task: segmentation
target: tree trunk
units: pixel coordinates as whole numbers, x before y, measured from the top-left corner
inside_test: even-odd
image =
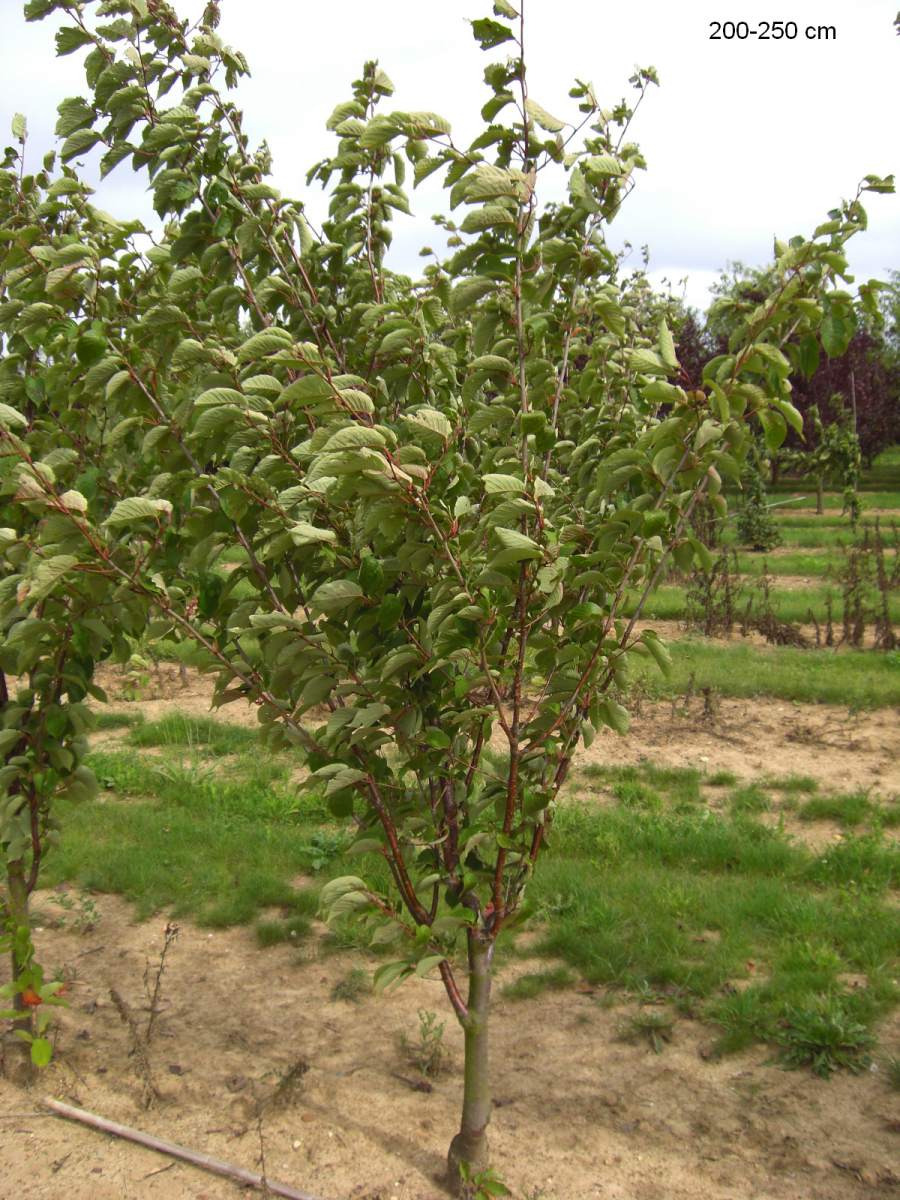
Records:
[[[6,1077],[23,1086],[32,1080],[33,1072],[29,1043],[16,1036],[15,1030],[32,1033],[32,1013],[24,1003],[21,992],[13,995],[12,1006],[20,1015],[13,1021],[12,1030],[3,1038],[3,1067]],[[8,912],[7,916],[14,943],[11,955],[11,965],[12,981],[17,981],[21,973],[22,965],[16,954],[17,930],[29,925],[28,892],[23,861],[19,860],[7,865]]]
[[[468,931],[469,985],[467,1005],[468,1015],[463,1023],[465,1044],[464,1095],[460,1130],[451,1143],[448,1155],[448,1168],[451,1185],[459,1182],[460,1165],[465,1164],[471,1174],[486,1169],[488,1162],[488,1141],[486,1131],[490,1119],[492,1103],[490,1089],[488,1047],[488,1023],[494,944],[481,941],[474,930]]]
[[[818,476],[816,481],[817,489],[817,496],[816,511],[817,515],[822,515],[824,512],[823,496],[824,484],[824,480],[822,476]]]

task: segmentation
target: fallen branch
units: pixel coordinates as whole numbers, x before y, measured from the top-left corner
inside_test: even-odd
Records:
[[[271,1179],[264,1180],[262,1176],[204,1154],[129,1127],[111,1121],[87,1111],[47,1097],[43,1102],[54,1113],[65,1118],[77,1121],[111,1135],[131,1141],[148,1148],[184,1161],[205,1170],[233,1180],[243,1185],[261,1189],[267,1188],[270,1194],[283,1197],[287,1200],[317,1200],[317,1198]]]

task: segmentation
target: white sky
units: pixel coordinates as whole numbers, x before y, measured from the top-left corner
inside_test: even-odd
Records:
[[[898,0],[785,0],[779,5],[746,0],[741,4],[639,0],[613,5],[600,0],[526,0],[530,94],[561,119],[578,118],[567,92],[573,77],[591,80],[604,106],[622,98],[635,63],[657,66],[662,86],[651,89],[633,130],[650,166],[611,230],[614,246],[628,240],[634,247],[630,261],[639,266],[641,245],[649,244],[652,278],[687,279],[686,299],[702,309],[709,303],[708,286],[729,259],[761,264],[770,256],[773,237],[808,233],[865,173],[900,173],[900,40],[892,27]],[[334,144],[323,124],[367,58],[377,57],[398,88],[387,108],[437,111],[450,120],[459,145],[476,135],[486,98],[481,71],[504,51],[480,52],[465,20],[490,14],[490,0],[325,0],[224,0],[220,35],[247,55],[254,76],[240,88],[251,137],[267,138],[275,156],[275,183],[286,193],[307,199],[312,215],[323,210],[319,191],[307,194],[304,172]],[[54,59],[52,21],[25,24],[20,0],[0,0],[0,136],[7,134],[15,110],[28,115],[34,161],[51,144],[58,100],[85,92],[78,55]],[[900,267],[900,197],[871,195],[865,200],[871,227],[850,243],[851,266],[860,280]],[[416,218],[398,217],[391,265],[416,274],[420,246],[438,241],[429,217],[443,205],[433,178],[411,199]],[[100,185],[95,202],[112,213],[154,221],[141,179],[126,164]],[[752,26],[772,17],[798,23],[795,41],[709,41],[711,20],[746,19]],[[808,24],[836,26],[836,40],[807,40]],[[201,0],[175,0],[180,12],[195,14]]]

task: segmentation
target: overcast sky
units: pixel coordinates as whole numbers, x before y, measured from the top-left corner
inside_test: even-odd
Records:
[[[613,244],[633,243],[632,261],[639,266],[641,245],[649,245],[651,275],[676,282],[687,276],[686,299],[702,309],[709,303],[707,287],[729,259],[760,265],[770,256],[773,237],[809,232],[865,173],[900,173],[900,40],[892,27],[898,0],[803,0],[735,5],[665,0],[526,0],[526,40],[531,96],[562,120],[578,118],[567,91],[574,76],[592,81],[602,104],[621,100],[635,64],[656,66],[662,87],[650,91],[633,130],[650,166],[611,230]],[[485,55],[476,46],[466,19],[490,14],[490,0],[324,0],[224,0],[220,34],[249,59],[252,76],[239,90],[251,137],[268,140],[275,156],[275,183],[286,193],[307,199],[312,214],[322,213],[321,194],[307,192],[304,172],[334,144],[323,124],[366,58],[376,57],[397,85],[391,108],[438,111],[452,122],[455,140],[462,145],[479,130],[479,109],[487,97],[481,72],[504,48]],[[24,23],[21,0],[0,0],[0,117],[4,134],[15,111],[27,114],[34,162],[51,145],[58,100],[85,91],[78,55],[54,59],[52,22]],[[860,280],[900,267],[900,197],[868,196],[869,230],[851,241],[851,265]],[[442,204],[433,179],[411,199],[416,218],[398,217],[392,266],[416,273],[420,246],[437,242],[430,217]],[[126,164],[99,186],[96,203],[116,215],[154,220],[142,183]],[[752,28],[771,18],[797,23],[796,40],[710,40],[711,21],[746,19]],[[809,26],[835,26],[836,37],[806,37]],[[196,15],[200,0],[174,0],[180,13]]]

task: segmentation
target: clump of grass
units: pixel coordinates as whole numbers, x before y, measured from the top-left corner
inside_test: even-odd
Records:
[[[104,731],[125,728],[133,728],[140,725],[144,720],[143,713],[129,713],[118,711],[93,711],[93,729],[97,731]]]
[[[669,645],[673,665],[668,679],[662,679],[654,667],[642,661],[634,665],[634,682],[652,696],[682,697],[693,680],[694,695],[707,686],[723,697],[771,696],[810,703],[829,703],[863,709],[897,706],[900,701],[900,675],[889,655],[875,654],[868,650],[846,651],[835,654],[785,647],[761,648],[744,644],[710,645],[698,638],[683,638]],[[778,612],[780,619],[805,622],[807,609],[798,604],[796,613]],[[670,612],[656,614],[661,619],[679,619],[683,602],[679,599]],[[806,593],[795,593],[806,604]],[[656,596],[661,606],[666,596]],[[824,623],[824,602],[821,619]],[[900,620],[900,611],[893,618]]]
[[[780,1048],[780,1060],[789,1069],[809,1066],[816,1075],[828,1079],[836,1070],[845,1069],[858,1074],[871,1064],[870,1050],[875,1043],[874,1037],[847,1007],[841,996],[818,996],[807,1008],[789,1010],[785,1016],[784,1027],[775,1038]]]
[[[311,927],[309,918],[304,915],[295,913],[285,918],[274,920],[262,920],[257,922],[255,928],[256,938],[259,945],[266,948],[276,945],[286,943],[297,944],[309,934]]]
[[[763,786],[788,794],[814,794],[818,792],[819,785],[817,780],[809,776],[790,775],[786,776],[768,777],[761,781]]]
[[[217,755],[236,754],[259,746],[259,733],[253,729],[200,716],[189,716],[179,713],[169,713],[156,720],[142,722],[133,728],[128,738],[129,744],[140,747],[165,746],[195,748]]]
[[[855,828],[867,821],[874,831],[880,828],[893,828],[900,824],[900,803],[882,804],[871,799],[867,793],[858,792],[817,797],[807,803],[800,809],[798,816],[805,821],[831,820],[847,828]]]
[[[865,793],[858,792],[850,794],[841,794],[817,796],[804,804],[798,812],[799,819],[809,822],[821,820],[830,820],[847,827],[859,826],[870,817],[875,807]]]
[[[440,1073],[445,1061],[445,1049],[443,1043],[445,1022],[438,1020],[436,1013],[421,1008],[418,1012],[418,1026],[416,1038],[410,1038],[405,1034],[400,1035],[400,1047],[405,1057],[425,1078],[436,1078]]]
[[[575,981],[573,974],[564,966],[524,974],[513,982],[505,985],[502,990],[503,997],[516,1001],[532,999],[547,991],[565,989],[572,986]]]
[[[725,770],[719,770],[706,778],[705,782],[708,786],[715,787],[730,787],[735,785],[738,781],[737,777],[733,772]]]
[[[352,969],[334,984],[331,991],[331,1000],[352,1003],[360,1003],[363,998],[371,992],[371,982],[368,974],[364,969],[357,967]]]
[[[896,1056],[890,1056],[885,1061],[885,1077],[890,1088],[895,1091],[900,1092],[900,1057]]]
[[[885,840],[880,830],[876,830],[860,835],[847,835],[830,847],[809,866],[809,877],[817,882],[849,886],[859,891],[881,892],[900,884],[900,845]]]
[[[300,814],[303,805],[311,802],[290,786],[276,786],[287,777],[286,765],[248,755],[231,765],[227,776],[218,775],[211,766],[203,767],[167,759],[147,761],[132,753],[101,750],[90,755],[89,764],[103,787],[124,796],[152,796],[167,804],[219,813],[221,817],[238,816],[256,820],[288,819]]]
[[[636,1013],[632,1014],[621,1021],[616,1032],[620,1039],[633,1042],[646,1041],[655,1054],[661,1053],[665,1045],[672,1040],[675,1018],[673,1012],[647,1009],[641,1009]]]
[[[612,789],[614,796],[620,803],[629,807],[651,810],[658,810],[662,808],[662,798],[658,792],[641,782],[623,781],[614,785]]]
[[[771,806],[771,802],[769,797],[759,784],[751,784],[735,790],[728,799],[731,811],[736,814],[755,814],[768,811]]]

